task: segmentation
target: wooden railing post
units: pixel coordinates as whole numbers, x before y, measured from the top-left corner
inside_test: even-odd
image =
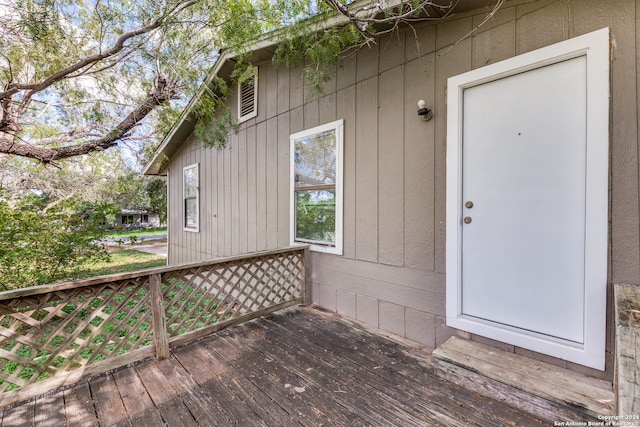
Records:
[[[167,331],[165,317],[165,313],[163,300],[161,274],[157,273],[150,276],[151,306],[153,317],[154,341],[156,349],[156,356],[159,361],[170,357],[168,336]]]
[[[311,288],[312,284],[311,259],[311,252],[309,248],[305,248],[302,253],[302,266],[301,289],[302,305],[307,306],[312,304],[312,297],[311,299],[312,292]]]

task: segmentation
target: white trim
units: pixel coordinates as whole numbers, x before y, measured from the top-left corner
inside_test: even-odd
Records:
[[[608,220],[609,96],[609,28],[600,30],[521,55],[453,77],[448,79],[447,147],[446,234],[446,313],[448,326],[485,336],[507,343],[567,360],[603,371],[605,363]],[[583,345],[550,338],[542,335],[463,316],[461,302],[462,194],[462,130],[463,93],[464,89],[585,55],[587,62],[587,159],[585,249],[585,340]]]
[[[249,77],[243,81],[239,81],[237,85],[238,94],[237,99],[238,107],[237,111],[239,124],[257,116],[258,112],[258,67],[254,67],[254,72],[251,77]],[[245,115],[241,115],[242,109],[242,94],[241,85],[248,79],[253,78],[253,86],[254,90],[253,97],[253,107],[251,112]]]
[[[172,200],[173,195],[169,184],[171,177],[172,172],[171,167],[167,167],[167,176],[165,180],[166,192],[167,208],[166,215],[167,237],[167,250],[166,263],[168,266],[173,258],[172,253],[173,252],[171,243],[173,238],[173,227],[171,226],[171,222],[173,218],[172,209],[169,208],[168,200]]]
[[[336,180],[335,187],[336,197],[335,230],[335,245],[310,244],[310,249],[316,252],[326,253],[338,255],[342,255],[343,251],[343,164],[344,147],[343,149],[344,120],[341,119],[336,121],[298,132],[290,135],[290,242],[292,246],[302,244],[309,244],[308,242],[297,241],[295,237],[296,231],[295,179],[295,165],[294,146],[295,140],[304,137],[331,130],[335,130],[336,140]]]
[[[182,172],[182,217],[181,219],[184,231],[197,233],[199,232],[200,216],[200,207],[199,202],[200,186],[199,163],[195,163],[190,165],[183,167]],[[186,198],[185,191],[185,172],[190,169],[195,169],[196,173],[197,181],[197,190],[195,199],[196,201],[197,219],[195,227],[186,227],[186,209],[185,202]]]

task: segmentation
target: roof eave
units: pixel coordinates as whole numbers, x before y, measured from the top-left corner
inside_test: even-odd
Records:
[[[238,56],[239,52],[228,50],[222,52],[216,62],[207,75],[206,79],[184,109],[179,118],[154,154],[152,159],[143,170],[144,175],[166,175],[165,159],[171,157],[196,126],[190,119],[191,112],[204,92],[205,89],[211,81],[222,69],[227,61],[232,60]],[[246,52],[254,53],[267,49],[275,47],[282,29],[278,29],[249,44]],[[316,23],[315,29],[319,30],[348,23],[349,19],[342,15],[337,15],[327,20]],[[490,4],[495,0],[465,0],[455,5],[459,7],[460,3],[466,5],[463,10],[472,9]],[[392,8],[401,4],[407,0],[391,0],[386,3],[387,8]],[[359,3],[365,4],[371,0],[361,0],[351,5],[357,7]]]
[[[161,144],[156,150],[151,160],[143,170],[143,175],[162,175],[166,174],[164,166],[165,158],[170,157],[177,149],[182,142],[182,138],[178,141],[176,137],[178,134],[183,136],[185,128],[190,127],[190,134],[195,125],[189,118],[191,112],[196,103],[202,95],[206,87],[212,78],[219,70],[227,59],[227,53],[223,52],[218,58],[203,83],[184,109],[179,117],[163,140]]]
[[[214,76],[218,75],[228,60],[233,60],[238,54],[238,52],[232,51],[224,51],[218,58],[211,70],[207,73],[207,77],[185,108],[178,119],[160,145],[156,150],[152,159],[143,170],[143,175],[165,175],[164,159],[171,156],[175,152],[182,142],[193,130],[195,123],[190,119],[190,114]],[[256,41],[249,48],[248,52],[255,52],[276,46],[276,39],[272,37]]]
[[[185,138],[192,132],[195,125],[189,118],[191,112],[202,95],[205,89],[215,75],[216,76],[228,60],[234,59],[238,54],[238,52],[229,50],[223,51],[208,74],[206,79],[184,109],[179,118],[162,142],[158,149],[157,148],[152,159],[143,170],[143,175],[166,175],[165,159],[172,156]],[[277,35],[282,31],[276,30],[270,33],[250,44],[247,51],[254,53],[261,50],[275,47],[278,39]],[[347,23],[348,19],[341,15],[323,22],[317,27],[328,28],[333,26]],[[401,0],[394,0],[393,3],[400,3]],[[190,130],[185,136],[185,130]]]

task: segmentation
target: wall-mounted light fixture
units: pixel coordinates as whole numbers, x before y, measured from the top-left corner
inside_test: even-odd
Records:
[[[428,121],[433,117],[433,113],[431,109],[427,108],[426,107],[426,102],[422,99],[417,102],[418,107],[417,114],[422,117],[423,121]]]

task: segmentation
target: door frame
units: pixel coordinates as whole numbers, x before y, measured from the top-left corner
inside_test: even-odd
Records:
[[[446,240],[446,319],[448,326],[604,371],[605,362],[608,225],[609,126],[609,27],[580,36],[452,77],[448,79],[447,107]],[[587,88],[586,179],[585,233],[584,344],[579,344],[508,326],[463,315],[462,310],[462,193],[463,94],[465,89],[582,56],[586,57]]]

